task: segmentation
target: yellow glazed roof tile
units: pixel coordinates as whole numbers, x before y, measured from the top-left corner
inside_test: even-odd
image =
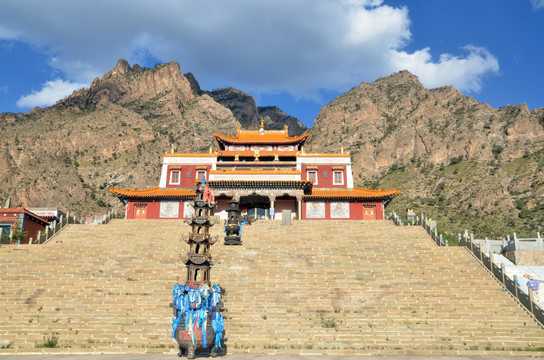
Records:
[[[385,190],[373,190],[360,188],[346,189],[316,189],[314,188],[310,194],[304,196],[304,198],[310,199],[313,198],[343,198],[347,199],[352,198],[360,198],[375,199],[393,197],[401,193],[397,189]]]

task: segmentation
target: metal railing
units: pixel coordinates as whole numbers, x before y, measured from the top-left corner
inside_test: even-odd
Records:
[[[459,234],[459,246],[463,246],[469,250],[501,283],[533,316],[538,321],[543,328],[544,326],[544,310],[534,302],[534,294],[532,289],[528,286],[528,293],[526,293],[521,289],[516,274],[513,280],[506,275],[504,263],[498,266],[493,262],[493,253],[486,254],[482,248],[482,244],[478,244],[474,242],[473,236],[469,236],[467,231],[461,236]]]
[[[518,300],[544,329],[544,310],[534,302],[534,292],[529,286],[527,294],[521,289],[516,274],[513,279],[506,275],[504,263],[499,267],[493,261],[493,255],[490,251],[488,255],[485,250],[490,249],[490,242],[493,240],[475,240],[473,234],[469,234],[465,229],[464,235],[458,234],[458,245],[467,248],[482,264],[503,286],[507,290]],[[410,223],[413,225],[421,225],[438,246],[448,246],[448,241],[443,239],[443,236],[438,234],[435,221],[431,221],[425,218],[422,213],[421,218],[417,217]],[[501,241],[501,243],[511,244],[515,245],[514,249],[519,248],[520,241],[533,241],[540,250],[543,246],[542,239],[537,232],[537,238],[520,239],[514,234],[514,238],[511,242],[508,235],[508,242]],[[393,211],[390,215],[391,220],[398,226],[402,226],[404,221]]]
[[[100,217],[96,217],[90,221],[84,218],[77,220],[76,216],[70,217],[68,212],[66,216],[61,216],[58,222],[56,221],[52,222],[43,232],[39,231],[35,239],[31,238],[29,240],[29,244],[44,244],[48,242],[68,225],[71,224],[105,224],[109,223],[113,219],[120,218],[116,211],[111,210],[106,214]]]
[[[412,222],[407,222],[408,224],[422,226],[433,241],[438,246],[449,246],[447,239],[444,239],[443,235],[438,233],[436,226],[436,221],[432,221],[427,218],[422,214],[421,217],[416,217]],[[391,220],[398,226],[403,226],[404,224],[401,218],[393,211],[390,215]]]

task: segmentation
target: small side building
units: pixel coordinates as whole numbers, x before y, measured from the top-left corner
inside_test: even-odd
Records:
[[[20,241],[21,244],[28,244],[30,238],[36,239],[39,231],[43,232],[50,223],[46,220],[24,208],[0,208],[0,225],[1,243],[6,244],[10,243],[10,232],[16,233],[20,228],[26,234]]]
[[[27,208],[27,210],[51,223],[55,222],[53,221],[59,222],[61,217],[66,217],[66,214],[56,208]]]

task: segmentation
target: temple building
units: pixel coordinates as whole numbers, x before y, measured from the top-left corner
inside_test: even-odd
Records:
[[[354,187],[350,155],[344,152],[323,154],[305,152],[303,146],[309,135],[305,133],[299,136],[289,136],[287,126],[282,130],[265,130],[262,122],[259,130],[243,130],[239,127],[234,137],[214,133],[218,146],[217,150],[206,153],[166,153],[163,158],[160,182],[158,187],[140,190],[114,188],[110,191],[126,205],[126,219],[183,219],[193,216],[191,201],[195,196],[195,182],[205,179],[215,196],[217,203],[214,214],[226,219],[228,201],[232,199],[239,201],[243,214],[260,219],[281,219],[283,210],[290,210],[293,218],[310,220],[329,219],[384,220],[384,209],[399,192],[395,189],[389,190],[372,190]]]
[[[10,234],[13,235],[14,232],[22,231],[22,238],[17,240],[20,244],[28,244],[31,238],[36,240],[39,232],[43,232],[50,223],[45,219],[32,212],[25,208],[0,208],[0,243],[5,244],[9,244],[12,240]]]

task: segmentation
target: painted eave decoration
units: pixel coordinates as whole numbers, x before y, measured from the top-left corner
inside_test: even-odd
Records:
[[[191,189],[166,189],[158,187],[153,188],[149,189],[138,190],[128,189],[122,189],[115,187],[114,189],[110,189],[110,192],[115,195],[121,199],[143,199],[147,198],[170,199],[191,199],[195,197],[196,193]]]

